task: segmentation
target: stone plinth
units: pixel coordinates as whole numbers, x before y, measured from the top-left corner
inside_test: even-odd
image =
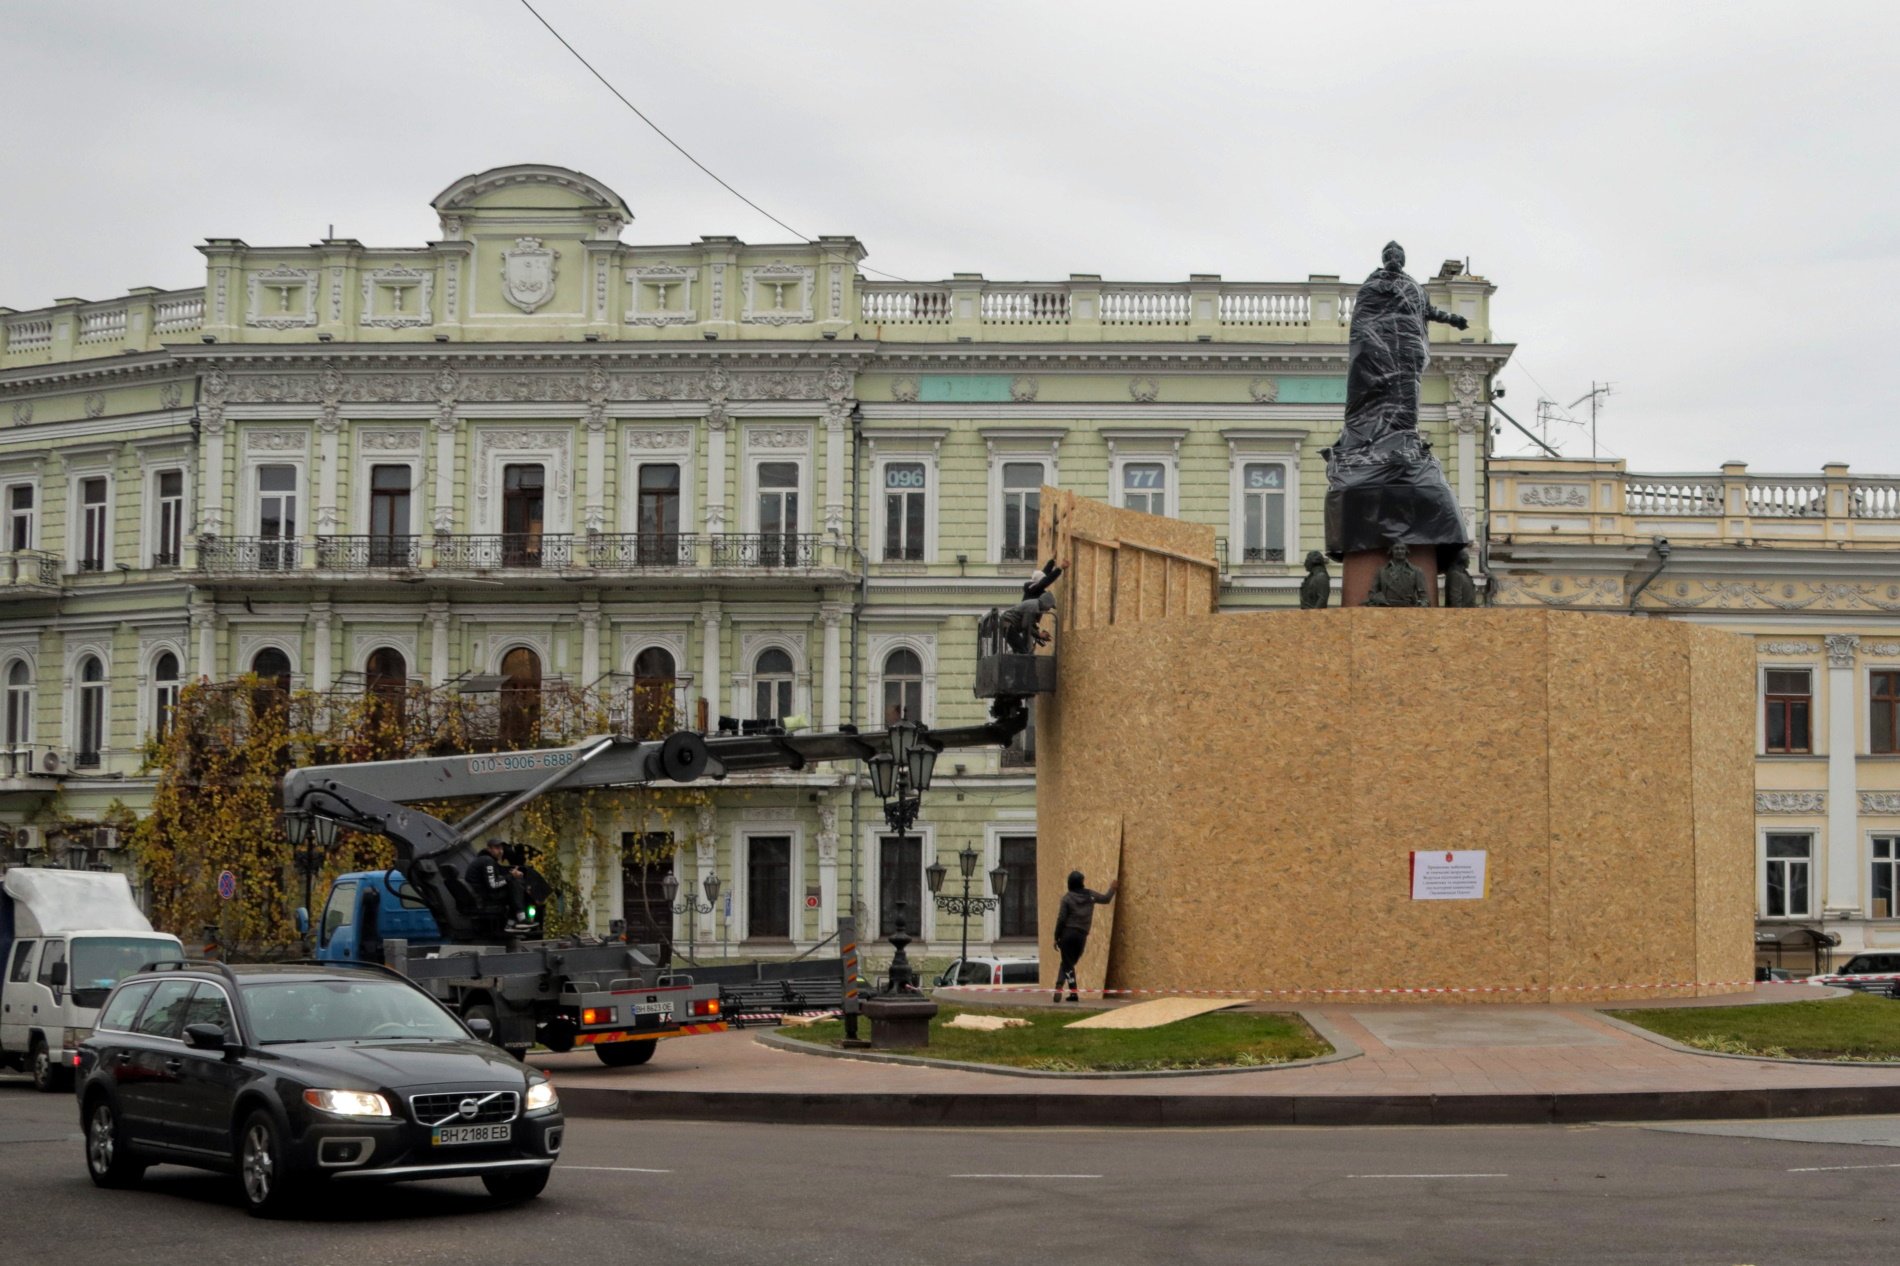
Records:
[[[865,999],[861,1011],[871,1022],[870,1045],[872,1049],[914,1049],[929,1046],[929,1024],[939,1012],[938,1004],[927,999],[914,996],[878,996]]]

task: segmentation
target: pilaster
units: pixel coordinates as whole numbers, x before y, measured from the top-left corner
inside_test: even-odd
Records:
[[[1851,634],[1829,634],[1824,637],[1828,662],[1828,761],[1827,852],[1825,910],[1862,912],[1861,865],[1858,834],[1856,763],[1856,711],[1855,668],[1859,637]]]

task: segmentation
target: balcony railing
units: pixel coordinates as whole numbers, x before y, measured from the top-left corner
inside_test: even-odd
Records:
[[[371,535],[367,536],[330,536],[317,538],[317,568],[328,571],[361,572],[414,569],[420,566],[420,538],[412,535],[396,536]]]
[[[301,562],[301,544],[294,539],[245,537],[208,537],[201,544],[198,552],[201,571],[217,573],[276,573],[297,571]]]
[[[1000,549],[1000,561],[1007,563],[1035,562],[1037,546],[1033,541],[1019,544],[1004,543]]]
[[[1326,277],[1301,283],[1199,281],[1144,284],[1106,283],[1096,280],[1037,283],[976,281],[933,285],[859,281],[860,320],[871,325],[945,325],[957,318],[959,292],[974,296],[960,319],[994,326],[1098,324],[1120,326],[1184,326],[1197,322],[1236,327],[1343,327],[1349,325],[1354,286]]]
[[[1722,487],[1719,479],[1707,481],[1690,477],[1680,478],[1659,477],[1642,479],[1632,478],[1626,484],[1626,506],[1631,515],[1668,517],[1673,516],[1699,517],[1720,514],[1722,509]]]
[[[761,533],[713,536],[711,559],[713,567],[772,569],[810,568],[817,565],[820,547],[824,538],[819,534]]]
[[[653,568],[680,568],[694,566],[697,560],[698,537],[689,534],[598,534],[587,538],[586,549],[589,564],[599,570],[635,570]]]
[[[508,533],[496,535],[436,535],[434,542],[435,565],[439,568],[486,570],[503,569],[550,569],[567,567],[573,563],[573,537],[563,534]]]
[[[1849,501],[1851,517],[1867,519],[1900,519],[1900,480],[1867,481],[1862,479],[1851,486]]]
[[[6,579],[10,586],[58,588],[62,582],[62,561],[57,555],[37,550],[19,550],[6,555]]]

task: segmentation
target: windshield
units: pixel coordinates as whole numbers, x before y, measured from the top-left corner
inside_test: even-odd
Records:
[[[147,964],[164,961],[180,961],[182,957],[177,943],[168,939],[127,937],[84,937],[73,940],[69,979],[76,1001],[83,1006],[98,1006],[112,986]]]
[[[325,1042],[370,1039],[464,1038],[468,1036],[452,1016],[426,996],[404,983],[384,980],[307,980],[246,985],[243,991],[254,1039],[261,1044],[293,1042]]]

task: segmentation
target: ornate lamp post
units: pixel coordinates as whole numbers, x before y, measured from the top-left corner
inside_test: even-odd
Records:
[[[313,894],[314,877],[320,868],[320,860],[335,844],[339,824],[333,819],[314,815],[298,810],[290,810],[282,814],[282,827],[286,839],[296,852],[296,863],[304,882],[303,906],[314,927],[318,921],[310,910]]]
[[[685,901],[675,904],[674,900],[680,890],[679,880],[675,874],[669,871],[662,880],[663,893],[670,910],[677,915],[691,915],[689,922],[689,944],[688,961],[696,965],[696,939],[697,917],[712,913],[722,885],[716,873],[710,871],[704,878],[703,885],[706,901],[701,905],[689,889]]]
[[[883,803],[886,823],[898,837],[900,858],[919,811],[921,793],[929,788],[939,750],[918,723],[906,720],[889,727],[891,753],[875,757],[868,762],[873,789]],[[888,938],[895,949],[885,992],[865,1002],[864,1011],[873,1021],[872,1041],[877,1046],[922,1046],[927,1044],[929,1020],[937,1013],[937,1005],[919,996],[916,974],[905,953],[911,938],[905,930],[905,903],[898,902],[896,926]]]
[[[962,918],[962,940],[956,983],[965,983],[962,978],[967,969],[969,920],[972,914],[983,914],[999,906],[1007,888],[1009,876],[1007,870],[999,864],[987,873],[994,896],[971,896],[970,887],[978,861],[977,851],[967,845],[958,854],[963,890],[960,896],[939,896],[947,871],[941,862],[935,862],[925,870],[930,889],[938,909]]]

